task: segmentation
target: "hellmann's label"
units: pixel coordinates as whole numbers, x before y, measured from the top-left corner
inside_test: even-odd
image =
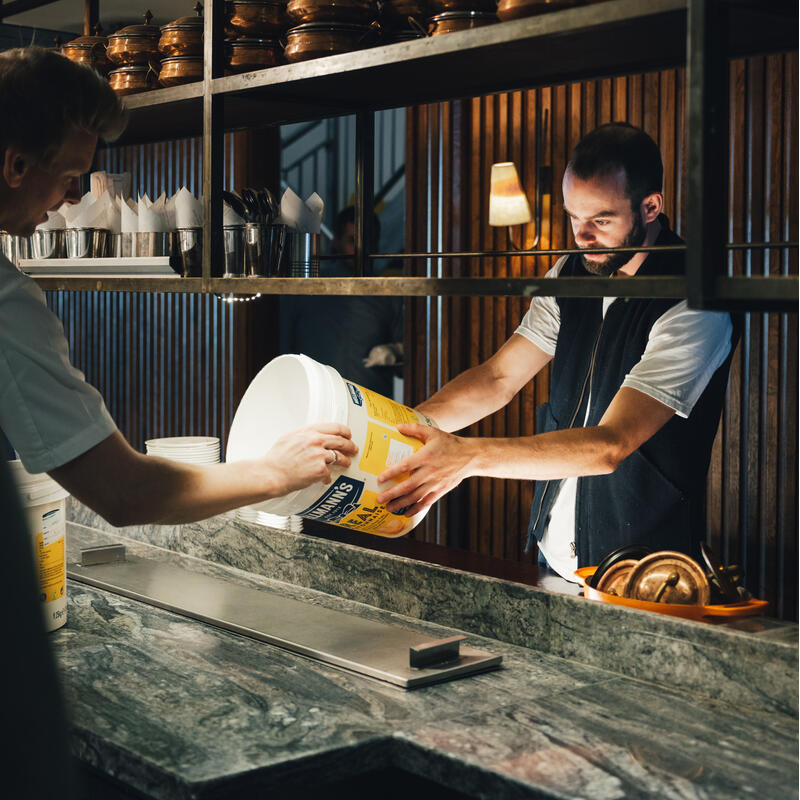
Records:
[[[405,518],[388,512],[385,506],[376,502],[377,494],[365,489],[362,481],[343,476],[334,482],[324,494],[311,506],[300,513],[301,517],[330,523],[351,529],[382,535],[394,535],[400,532],[407,523]]]

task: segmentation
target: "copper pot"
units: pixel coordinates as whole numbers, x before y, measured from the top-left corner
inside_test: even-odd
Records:
[[[328,22],[362,25],[367,25],[377,17],[377,10],[372,0],[289,0],[287,7],[287,14],[293,26],[309,23]]]
[[[237,36],[258,38],[271,36],[279,34],[287,27],[288,21],[285,11],[286,4],[284,0],[230,0],[227,25]]]
[[[203,80],[203,72],[204,60],[202,56],[178,56],[162,59],[158,78],[161,85],[166,87],[195,82]]]
[[[202,15],[203,6],[198,2],[194,8],[197,16],[180,18],[160,28],[161,34],[158,44],[158,49],[164,57],[188,56],[203,56],[203,37],[204,23]]]
[[[234,73],[245,72],[279,65],[283,62],[282,49],[279,41],[275,39],[242,38],[227,42],[227,65],[230,71]]]
[[[585,4],[585,0],[499,0],[497,8],[497,16],[501,21],[505,21],[556,11],[575,6]]]
[[[158,72],[148,65],[130,65],[112,70],[109,74],[109,82],[111,87],[117,95],[123,96],[159,88],[158,77]]]
[[[496,12],[497,6],[497,0],[428,0],[429,12],[431,16],[453,11],[479,11]]]
[[[62,53],[69,59],[78,63],[84,63],[95,69],[103,75],[107,75],[112,66],[107,56],[106,51],[108,40],[101,32],[101,28],[98,24],[95,28],[95,34],[82,36],[67,43],[62,47]]]
[[[151,26],[149,23],[152,18],[152,13],[148,10],[144,16],[146,24],[128,26],[109,36],[109,43],[107,49],[108,58],[115,64],[124,66],[131,65],[148,65],[159,62],[160,56],[158,45],[161,33],[157,26]]]
[[[309,23],[290,29],[287,33],[287,41],[284,51],[285,58],[289,61],[300,61],[352,51],[372,46],[376,38],[378,28],[377,24],[369,25],[349,25],[330,23]]]
[[[435,36],[480,27],[498,22],[497,16],[494,12],[472,11],[450,11],[431,17],[429,32],[431,36]]]

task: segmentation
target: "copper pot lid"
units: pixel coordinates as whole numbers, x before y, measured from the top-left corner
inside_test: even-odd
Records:
[[[230,47],[237,48],[253,48],[280,47],[280,41],[275,38],[250,38],[244,37],[239,39],[228,40],[227,43]]]
[[[462,10],[464,11],[453,11],[443,12],[430,18],[430,22],[436,22],[450,20],[477,19],[484,19],[482,18],[497,20],[496,12],[488,11]]]
[[[95,47],[99,44],[106,45],[108,41],[107,37],[103,33],[100,23],[94,26],[94,31],[93,35],[84,35],[76,38],[66,43],[63,47],[73,47],[87,49]]]
[[[127,74],[133,74],[141,72],[145,73],[150,72],[157,74],[155,70],[150,65],[127,65],[129,66],[119,67],[109,72],[109,76],[122,73]]]
[[[179,56],[175,56],[165,57],[160,60],[162,65],[175,62],[198,62],[202,63],[204,59],[203,56],[181,55]]]
[[[119,38],[156,38],[160,37],[160,28],[149,24],[152,17],[152,12],[148,9],[144,14],[145,24],[131,25],[117,31],[109,37],[109,40]]]
[[[710,598],[710,587],[704,571],[694,559],[676,551],[659,551],[643,558],[631,569],[623,590],[624,596],[642,601],[683,604],[688,605],[707,605]]]
[[[195,13],[194,17],[189,16],[180,18],[161,27],[162,32],[170,30],[183,29],[190,29],[192,30],[204,28],[204,20],[202,15],[203,11],[203,7],[201,3],[197,2],[194,7]]]
[[[601,577],[598,584],[595,588],[599,591],[609,594],[619,596],[624,596],[625,587],[632,568],[639,562],[634,559],[624,559],[617,562],[607,569]]]
[[[354,32],[365,33],[374,29],[375,25],[363,25],[342,23],[324,22],[317,22],[313,23],[305,23],[287,30],[288,35],[310,32],[328,31],[333,32]]]

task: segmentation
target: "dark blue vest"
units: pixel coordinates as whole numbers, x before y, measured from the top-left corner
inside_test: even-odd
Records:
[[[596,565],[608,552],[628,544],[643,544],[655,549],[669,549],[699,556],[699,542],[704,536],[706,474],[723,404],[733,347],[729,356],[713,376],[687,420],[676,415],[618,466],[612,474],[577,479],[575,542],[579,566]],[[602,318],[602,299],[559,298],[560,328],[552,368],[549,402],[537,409],[536,433],[583,426],[590,393],[591,405],[587,426],[597,425],[631,368],[640,360],[654,322],[677,301],[665,299],[616,299]],[[528,549],[543,536],[562,480],[536,481],[528,533]],[[684,258],[682,253],[650,253],[636,275],[684,275]],[[591,277],[577,254],[569,257],[560,274],[566,276]],[[661,216],[662,230],[656,244],[682,243]]]

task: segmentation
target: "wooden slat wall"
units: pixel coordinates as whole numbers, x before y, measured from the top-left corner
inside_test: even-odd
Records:
[[[531,199],[534,191],[535,160],[534,123],[536,110],[549,111],[549,124],[543,133],[543,163],[553,165],[553,186],[545,201],[540,247],[562,247],[572,243],[561,197],[560,182],[569,153],[584,133],[607,121],[626,120],[645,129],[660,145],[665,165],[665,210],[679,234],[684,224],[686,172],[685,71],[678,69],[577,83],[409,109],[407,115],[407,246],[413,249],[506,249],[506,230],[488,227],[489,166],[497,161],[514,160]],[[771,601],[774,614],[791,619],[797,614],[797,363],[797,314],[748,314],[743,338],[734,358],[726,405],[708,476],[708,539],[725,561],[743,564],[751,591]],[[797,240],[797,54],[738,60],[731,65],[730,232],[732,240]],[[416,405],[456,374],[486,359],[512,334],[529,304],[520,298],[415,299],[407,304],[406,402]],[[414,534],[418,539],[460,547],[504,559],[530,561],[536,554],[522,554],[533,487],[527,482],[470,479],[440,502]],[[528,258],[406,262],[407,275],[544,275],[552,259]],[[506,408],[469,428],[470,435],[500,436],[533,434],[533,410],[547,398],[549,373],[530,383]],[[766,256],[739,254],[729,262],[730,274],[797,273],[797,251],[772,251]],[[530,245],[536,233],[531,225],[514,229],[515,244]]]

